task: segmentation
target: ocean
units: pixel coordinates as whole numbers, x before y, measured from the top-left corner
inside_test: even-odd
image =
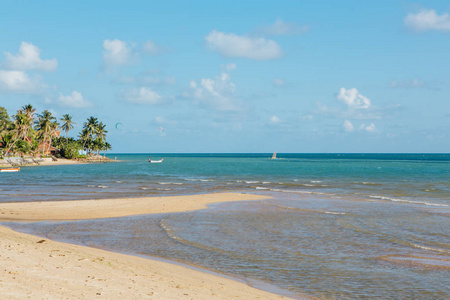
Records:
[[[247,282],[251,285],[296,298],[307,296],[323,299],[449,299],[450,289],[450,154],[278,154],[278,159],[270,159],[268,154],[112,154],[107,156],[120,161],[112,163],[33,167],[23,167],[20,173],[3,173],[0,177],[0,202],[43,201],[202,194],[221,192],[238,192],[268,195],[268,200],[218,204],[210,205],[209,209],[189,212],[67,222],[2,223],[17,230],[57,240],[136,255],[160,258],[231,276]],[[147,160],[150,155],[154,159],[165,158],[161,164],[150,164]]]

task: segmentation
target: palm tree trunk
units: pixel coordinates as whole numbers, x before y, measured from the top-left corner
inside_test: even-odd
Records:
[[[12,144],[11,142],[11,144],[5,153],[5,154],[9,154],[8,153],[12,148],[17,141],[18,141],[19,137],[17,134],[16,138]]]
[[[43,150],[42,148],[42,155],[44,156],[45,155],[45,151],[46,139],[44,134],[43,148],[42,146]]]

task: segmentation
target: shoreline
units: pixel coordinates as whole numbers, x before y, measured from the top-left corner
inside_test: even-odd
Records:
[[[0,271],[0,290],[7,299],[20,299],[27,296],[49,298],[86,299],[96,297],[102,298],[141,299],[228,299],[232,298],[247,299],[289,299],[283,296],[260,290],[240,281],[185,266],[156,259],[124,254],[83,246],[53,241],[45,238],[15,231],[0,224],[0,257],[2,264]],[[111,212],[119,210],[119,214],[113,216],[124,216],[153,213],[162,213],[188,211],[207,208],[208,204],[222,202],[260,200],[269,198],[260,195],[228,193],[187,196],[157,197],[133,198],[96,200],[61,201],[64,205],[55,207],[56,202],[0,203],[0,222],[51,220],[35,217],[43,213],[46,217],[61,214],[59,220],[79,220],[89,218],[111,218]],[[13,213],[7,219],[5,215],[8,210]],[[103,213],[97,211],[98,207],[103,207]],[[21,212],[23,205],[30,206]],[[121,201],[123,206],[116,207]],[[141,208],[138,203],[146,205]],[[70,213],[63,211],[69,209]]]
[[[56,161],[49,158],[27,158],[16,160],[9,162],[4,159],[0,159],[0,168],[26,167],[43,166],[71,165],[78,164],[99,163],[116,162],[118,161],[106,157],[100,156],[95,156],[91,157],[78,159],[57,158]]]
[[[217,193],[213,194],[204,194],[181,196],[169,196],[130,198],[86,200],[48,201],[24,202],[14,202],[0,203],[0,222],[29,221],[61,221],[123,217],[137,215],[165,213],[186,212],[194,210],[205,209],[209,204],[218,203],[240,201],[263,200],[271,197],[259,195],[240,193]]]

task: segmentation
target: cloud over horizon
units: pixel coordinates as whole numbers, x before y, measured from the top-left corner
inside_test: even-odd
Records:
[[[134,103],[134,104],[153,105],[162,104],[164,101],[163,97],[148,87],[142,87],[138,88],[134,88],[127,90],[122,91],[118,94],[118,98],[127,102]]]
[[[347,107],[351,108],[352,109],[366,109],[371,107],[371,100],[359,93],[357,89],[353,88],[349,89],[341,88],[336,98],[340,101],[347,105]]]
[[[411,13],[406,16],[404,20],[404,25],[409,28],[417,32],[432,31],[430,30],[443,31],[450,32],[450,15],[447,13],[443,13],[442,15],[438,15],[435,10],[429,9],[423,9],[416,13]]]
[[[19,53],[15,55],[8,52],[4,53],[6,57],[5,61],[3,65],[5,69],[19,71],[33,70],[51,72],[56,71],[58,64],[56,58],[50,59],[46,59],[44,60],[40,58],[40,49],[36,46],[30,43],[22,42],[19,48]]]
[[[205,37],[208,46],[211,50],[216,52],[225,57],[234,58],[245,58],[259,60],[270,60],[279,58],[283,56],[283,53],[281,48],[275,41],[266,39],[261,37],[257,38],[237,35],[232,33],[228,34],[214,30],[210,34]]]
[[[0,70],[0,92],[16,94],[37,94],[42,93],[46,86],[41,80],[40,76],[35,76],[32,78],[27,74],[25,72],[19,71]]]
[[[217,76],[213,79],[207,78],[202,78],[198,84],[195,80],[190,81],[190,86],[193,99],[200,103],[217,110],[224,111],[237,111],[242,109],[236,102],[234,98],[235,84],[231,82],[231,78],[229,74],[223,71],[221,74]]]
[[[104,40],[103,45],[103,64],[105,69],[113,69],[120,66],[125,66],[131,64],[133,61],[133,54],[131,49],[126,42],[116,39],[112,40]]]
[[[86,108],[91,107],[94,105],[93,104],[84,98],[80,92],[74,91],[71,94],[64,96],[61,92],[58,98],[58,103],[63,106],[75,108]]]

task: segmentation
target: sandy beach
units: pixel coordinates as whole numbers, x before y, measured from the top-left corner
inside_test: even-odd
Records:
[[[190,299],[283,299],[284,297],[253,288],[241,282],[174,264],[86,247],[58,242],[14,231],[0,225],[0,259],[2,263],[0,270],[0,294],[2,299],[22,299],[26,298],[41,299]],[[53,220],[67,220],[116,217],[153,213],[188,211],[205,208],[207,204],[231,201],[260,200],[267,197],[247,194],[227,193],[205,195],[125,199],[19,203],[0,203],[0,216],[2,221]]]

